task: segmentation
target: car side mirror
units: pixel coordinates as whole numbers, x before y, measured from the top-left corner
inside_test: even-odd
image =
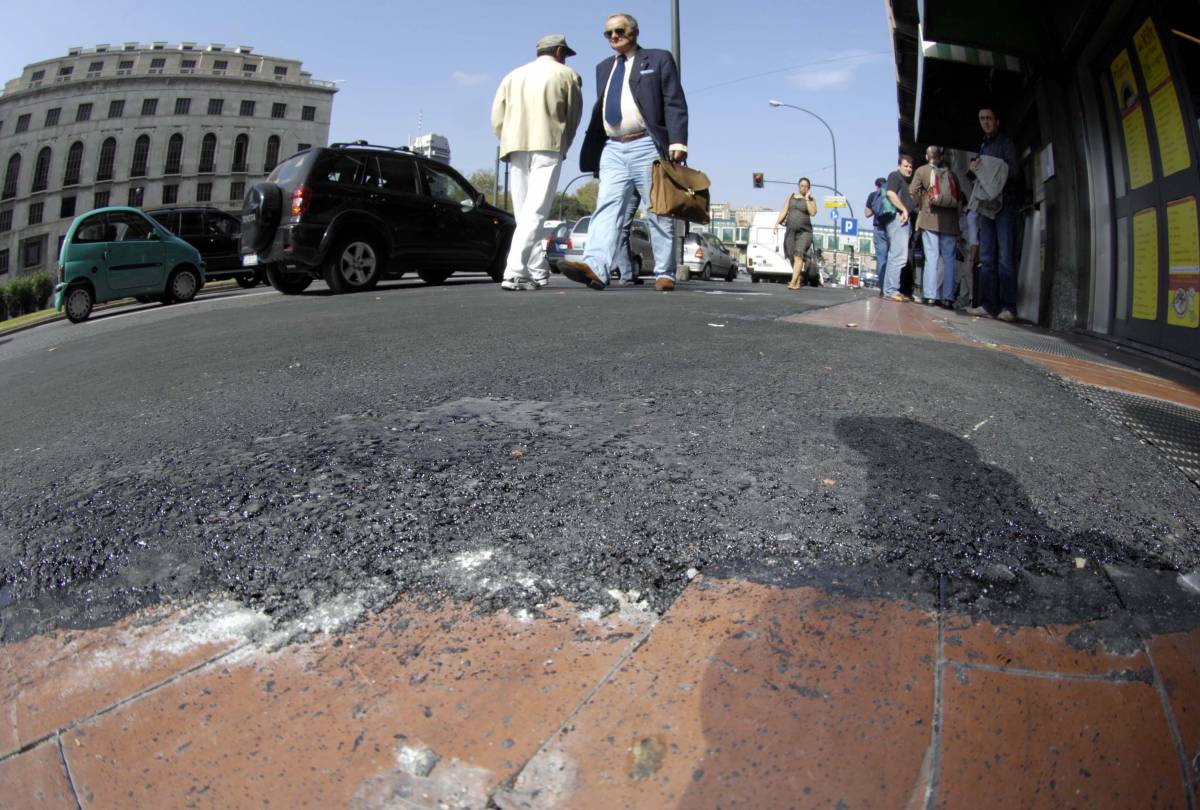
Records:
[[[460,204],[460,206],[464,212],[469,211],[475,208],[479,203],[477,199],[472,199],[464,199]]]

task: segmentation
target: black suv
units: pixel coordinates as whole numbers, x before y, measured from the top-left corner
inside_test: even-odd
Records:
[[[455,271],[483,271],[500,282],[515,223],[512,215],[490,204],[454,169],[401,148],[380,147],[360,141],[303,150],[280,163],[265,181],[252,187],[246,197],[242,217],[242,252],[256,254],[272,286],[284,294],[296,294],[320,277],[336,293],[369,290],[383,277],[398,278],[411,269],[428,284],[441,284]]]
[[[145,211],[170,232],[198,249],[206,265],[205,279],[234,278],[241,287],[249,288],[266,281],[264,271],[254,265],[254,257],[243,258],[240,247],[241,223],[238,217],[216,208],[203,206],[156,208]]]

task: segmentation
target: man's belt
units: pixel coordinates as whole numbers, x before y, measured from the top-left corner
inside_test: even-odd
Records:
[[[624,135],[616,136],[609,136],[609,140],[624,143],[631,142],[647,136],[649,132],[646,130],[641,130],[636,132]]]

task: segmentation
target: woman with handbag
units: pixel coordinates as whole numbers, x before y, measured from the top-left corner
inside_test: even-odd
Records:
[[[781,211],[774,228],[776,232],[781,224],[786,224],[784,239],[784,256],[793,264],[793,275],[787,288],[797,290],[804,284],[804,261],[813,240],[812,218],[817,212],[816,202],[810,192],[811,185],[808,177],[802,177],[798,184],[798,192],[789,194]]]

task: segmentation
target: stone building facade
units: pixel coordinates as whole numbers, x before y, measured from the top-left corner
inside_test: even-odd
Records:
[[[335,84],[314,79],[298,60],[259,55],[247,46],[129,43],[70,49],[67,55],[25,66],[20,77],[6,82],[0,100],[0,279],[38,271],[54,272],[60,242],[75,215],[110,204],[150,208],[175,204],[204,204],[232,211],[240,208],[245,190],[265,177],[277,162],[304,147],[327,144]]]

